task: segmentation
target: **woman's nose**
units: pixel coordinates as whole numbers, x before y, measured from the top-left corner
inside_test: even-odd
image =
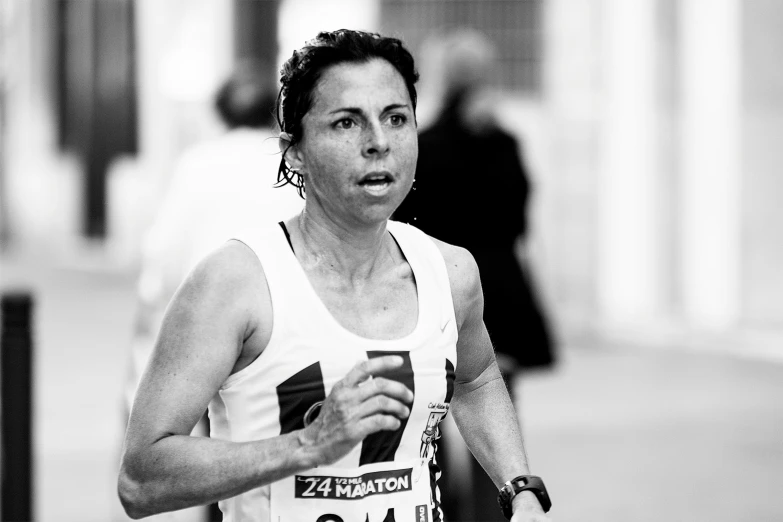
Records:
[[[364,146],[364,154],[367,156],[378,155],[382,156],[387,154],[390,148],[388,136],[380,122],[375,122],[366,128],[366,140]]]

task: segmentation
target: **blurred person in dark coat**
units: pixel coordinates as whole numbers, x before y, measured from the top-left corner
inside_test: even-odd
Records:
[[[414,187],[395,214],[395,219],[414,225],[429,234],[446,242],[467,248],[475,257],[480,269],[486,302],[484,318],[507,379],[520,370],[547,368],[554,364],[555,354],[550,329],[537,296],[528,263],[516,255],[517,243],[524,243],[528,230],[527,210],[531,189],[528,173],[517,140],[499,126],[492,114],[493,98],[485,83],[494,53],[492,46],[481,34],[471,31],[457,31],[447,35],[442,42],[442,101],[438,118],[419,135],[419,154]]]
[[[525,370],[550,368],[555,362],[555,354],[550,328],[536,294],[529,266],[516,252],[528,232],[527,208],[531,190],[527,169],[522,157],[518,141],[498,124],[493,116],[493,96],[486,85],[495,50],[485,36],[472,30],[458,30],[429,40],[434,47],[422,51],[430,54],[433,66],[422,70],[433,75],[440,94],[434,122],[420,133],[418,161],[413,189],[395,213],[394,219],[408,223],[445,242],[467,248],[473,255],[479,267],[485,298],[484,320],[496,351],[497,360],[509,390],[515,377]],[[452,520],[504,520],[497,513],[492,492],[495,488],[473,460],[474,474],[472,487],[464,480],[455,486],[459,491],[444,492],[444,496],[454,499],[461,506],[450,514]],[[456,463],[453,459],[446,459],[446,466]]]

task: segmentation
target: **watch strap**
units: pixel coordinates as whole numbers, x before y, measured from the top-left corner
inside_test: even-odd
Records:
[[[530,491],[535,494],[544,512],[548,512],[551,507],[551,501],[543,481],[540,477],[531,475],[521,475],[507,482],[501,487],[498,497],[498,502],[504,515],[509,520],[512,515],[512,501],[514,497],[523,491]]]

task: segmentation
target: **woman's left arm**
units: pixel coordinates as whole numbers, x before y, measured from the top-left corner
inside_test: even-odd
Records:
[[[456,423],[469,448],[499,489],[505,482],[521,475],[530,474],[519,422],[496,362],[494,352],[483,318],[484,302],[478,268],[473,257],[467,250],[438,242],[447,264],[458,326],[457,363],[454,394],[451,409]],[[536,522],[549,520],[533,493],[525,491],[518,495],[512,503],[514,510],[513,522]]]

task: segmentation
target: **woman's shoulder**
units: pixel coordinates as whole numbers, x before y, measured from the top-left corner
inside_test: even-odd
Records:
[[[461,279],[465,278],[470,279],[478,278],[478,267],[472,254],[465,248],[444,242],[435,238],[432,238],[442,255],[446,264],[450,279]]]
[[[263,269],[259,260],[253,249],[240,240],[233,239],[223,243],[203,258],[196,269],[203,273],[203,275],[225,280],[250,277],[256,272]]]
[[[460,324],[468,309],[483,300],[478,266],[473,256],[467,249],[432,238],[444,259],[449,279],[457,319]]]
[[[266,331],[271,323],[271,299],[261,263],[252,250],[242,242],[232,240],[226,242],[204,257],[187,276],[175,295],[176,308],[186,312],[197,320],[211,321],[218,320],[228,327],[235,327],[247,333],[259,330]]]
[[[434,244],[444,261],[453,292],[467,285],[469,288],[478,278],[478,268],[473,256],[467,249],[443,241],[425,232],[413,225],[398,221],[389,221],[388,226],[394,235],[404,232],[411,237],[417,237],[420,246],[429,249],[425,244]]]
[[[253,250],[245,244],[236,240],[231,240],[224,243],[205,256],[193,269],[183,283],[183,287],[189,287],[189,293],[197,297],[214,299],[218,301],[237,302],[243,300],[243,296],[247,296],[248,301],[252,300],[259,287],[266,288],[263,268],[258,258]]]

